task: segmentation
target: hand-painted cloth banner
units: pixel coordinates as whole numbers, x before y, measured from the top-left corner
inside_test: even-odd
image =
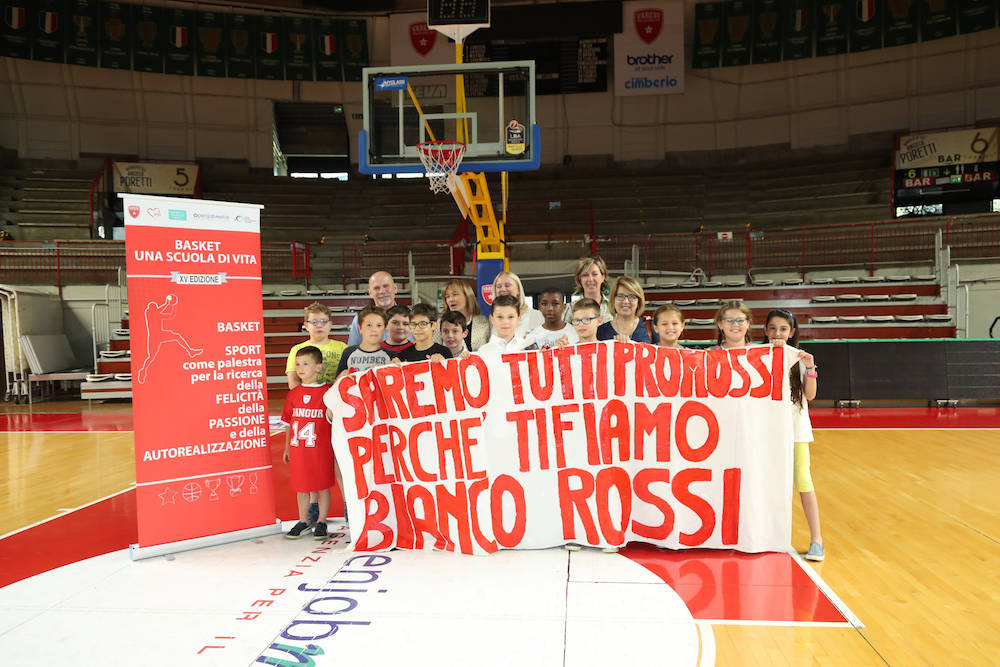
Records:
[[[784,551],[791,538],[792,427],[787,376],[798,357],[795,348],[763,346],[717,351],[678,350],[639,344],[607,341],[544,351],[475,355],[465,359],[386,366],[343,377],[324,397],[333,414],[333,446],[342,473],[356,551],[432,548],[478,555],[511,548],[545,548],[568,543],[606,547],[640,541],[671,548],[732,548],[747,552]]]

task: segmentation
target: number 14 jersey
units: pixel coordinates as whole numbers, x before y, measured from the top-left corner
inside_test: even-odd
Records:
[[[282,421],[290,425],[289,443],[291,488],[297,492],[317,491],[329,488],[335,484],[334,459],[331,441],[331,426],[326,417],[326,409],[322,398],[330,386],[325,384],[311,385],[302,384],[288,392],[282,414]]]

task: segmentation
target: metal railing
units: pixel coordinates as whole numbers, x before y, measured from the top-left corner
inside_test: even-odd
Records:
[[[452,247],[451,241],[447,240],[423,241],[346,243],[341,245],[341,279],[344,285],[352,284],[356,286],[366,284],[370,275],[376,271],[386,271],[398,278],[410,275],[410,258],[417,274],[431,274],[454,273]]]
[[[64,241],[0,241],[0,283],[13,284],[43,284],[57,286],[60,290],[66,284],[120,284],[119,271],[125,271],[125,245],[124,241],[68,240]],[[295,242],[289,243],[269,242],[261,244],[261,272],[264,281],[279,282],[308,282],[311,273],[309,244]]]
[[[709,278],[714,274],[746,274],[755,270],[794,269],[803,272],[811,268],[839,266],[862,266],[872,272],[880,265],[933,262],[935,258],[935,235],[940,229],[954,259],[983,259],[1000,257],[1000,215],[973,215],[914,220],[895,220],[783,229],[747,230],[725,234],[716,233],[624,235],[597,237],[597,251],[609,265],[617,266],[632,258],[633,246],[639,248],[636,270],[689,272],[700,268]]]

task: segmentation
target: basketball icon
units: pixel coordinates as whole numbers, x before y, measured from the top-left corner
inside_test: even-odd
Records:
[[[198,500],[202,493],[201,485],[196,482],[190,482],[185,484],[181,493],[184,500],[190,503]]]

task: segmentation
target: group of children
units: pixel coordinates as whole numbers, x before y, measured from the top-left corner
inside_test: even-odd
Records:
[[[297,538],[312,525],[315,539],[327,537],[326,517],[335,467],[330,438],[329,418],[322,403],[323,392],[341,375],[392,363],[467,357],[470,353],[465,344],[468,323],[461,313],[449,310],[438,321],[435,307],[422,303],[383,310],[370,305],[357,315],[362,343],[348,347],[329,338],[330,310],[317,302],[305,308],[305,327],[311,339],[291,349],[286,367],[290,388],[282,418],[290,427],[284,458],[291,465],[292,487],[298,494],[299,520],[286,537]],[[603,324],[600,303],[585,297],[567,306],[562,291],[551,287],[542,291],[539,303],[544,322],[524,336],[517,335],[522,313],[517,297],[506,294],[495,297],[490,318],[493,334],[476,354],[542,349],[598,341],[598,328]],[[799,350],[799,363],[791,369],[789,379],[792,403],[790,412],[794,427],[794,478],[810,530],[811,542],[805,558],[816,561],[824,560],[817,499],[809,471],[809,443],[813,440],[807,405],[816,395],[818,373],[813,355]],[[723,302],[716,314],[717,350],[752,346],[751,334],[752,312],[742,301]],[[677,348],[684,328],[684,313],[674,305],[662,305],[656,309],[650,321],[659,346]],[[769,312],[764,324],[763,344],[798,346],[798,324],[794,314],[781,309]],[[571,309],[568,325],[562,316],[566,307]]]

